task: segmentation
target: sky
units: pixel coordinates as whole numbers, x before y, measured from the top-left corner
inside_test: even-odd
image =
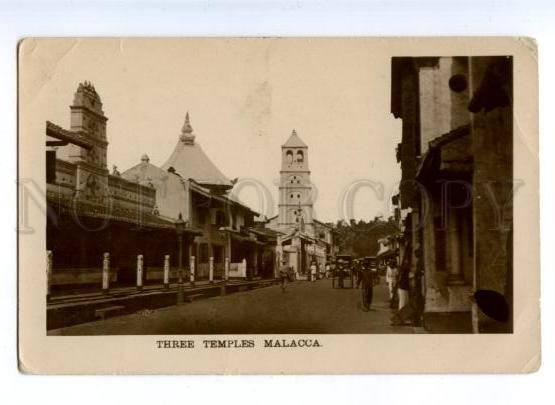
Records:
[[[379,41],[355,39],[283,39],[271,38],[215,39],[76,39],[25,40],[20,47],[20,91],[32,105],[33,116],[20,118],[34,121],[36,128],[43,128],[46,119],[69,129],[70,113],[69,106],[79,83],[86,80],[93,83],[103,102],[103,109],[107,118],[108,166],[117,165],[120,172],[137,164],[144,153],[148,154],[151,163],[161,166],[171,154],[180,134],[186,112],[189,112],[196,140],[215,164],[230,179],[239,178],[239,198],[254,209],[269,217],[277,213],[277,187],[281,162],[281,147],[294,129],[307,145],[312,182],[315,189],[314,216],[322,221],[371,219],[380,215],[387,217],[391,213],[390,198],[396,191],[400,176],[400,169],[395,158],[395,149],[401,138],[401,122],[390,114],[390,54]]]

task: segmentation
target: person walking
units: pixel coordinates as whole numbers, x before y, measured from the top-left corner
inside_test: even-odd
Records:
[[[279,273],[281,281],[281,286],[282,292],[285,292],[286,287],[288,278],[289,276],[289,266],[287,266],[287,261],[283,260],[281,265],[280,268]]]
[[[359,262],[357,262],[355,266],[354,272],[356,280],[356,288],[359,289],[362,282],[362,278],[363,264]]]
[[[318,263],[318,279],[323,280],[325,277],[325,266],[324,266],[320,263]]]
[[[325,268],[325,278],[328,279],[329,279],[331,271],[331,265],[330,263],[326,263]]]
[[[366,267],[363,267],[361,272],[359,276],[361,278],[362,288],[362,308],[365,312],[370,311],[372,303],[373,297],[374,275],[371,269]]]
[[[344,288],[344,277],[345,275],[344,268],[343,264],[339,264],[338,271],[338,284],[340,289]]]
[[[312,282],[316,281],[317,271],[317,267],[315,262],[313,260],[312,263],[310,267],[310,277]]]

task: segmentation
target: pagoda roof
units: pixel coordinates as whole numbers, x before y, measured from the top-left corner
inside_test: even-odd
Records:
[[[229,189],[233,187],[232,183],[215,165],[206,154],[198,143],[195,142],[195,137],[192,133],[192,127],[190,126],[188,113],[182,131],[182,133],[171,155],[161,168],[166,171],[171,167],[175,168],[175,172],[185,179],[191,179],[203,186]]]
[[[297,147],[306,148],[308,147],[300,138],[297,134],[296,130],[293,130],[291,135],[287,141],[281,146],[284,147]]]

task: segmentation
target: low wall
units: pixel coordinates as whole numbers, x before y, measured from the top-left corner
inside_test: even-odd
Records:
[[[91,284],[102,284],[102,268],[66,268],[64,269],[53,269],[50,282],[51,286],[68,285]],[[117,276],[118,268],[112,268],[110,271],[110,282],[112,283],[117,281]]]
[[[246,278],[247,274],[247,272],[246,263],[242,262],[238,263],[230,263],[229,276],[229,277],[240,278]]]
[[[145,271],[146,275],[145,276],[145,280],[150,281],[155,280],[163,282],[164,276],[164,267],[148,267]],[[177,268],[170,268],[169,275],[170,280],[177,280],[179,277],[179,272]],[[186,274],[185,268],[183,271],[183,278]]]

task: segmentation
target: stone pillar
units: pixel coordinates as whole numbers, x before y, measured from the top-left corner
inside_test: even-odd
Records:
[[[212,257],[209,257],[209,282],[212,283],[214,282],[214,257],[210,256]]]
[[[454,210],[450,209],[448,212],[447,232],[448,252],[448,256],[449,264],[448,268],[449,272],[447,280],[448,285],[464,285],[464,279],[462,275],[461,258],[461,235],[459,231],[459,219]]]
[[[229,258],[233,257],[232,256],[232,245],[231,234],[230,232],[226,232],[226,241],[224,255],[225,256]]]
[[[102,292],[106,295],[109,291],[110,277],[110,253],[106,252],[103,255],[102,279]]]
[[[279,270],[281,266],[282,258],[282,254],[280,251],[276,251],[274,266],[274,270],[273,275],[274,273],[274,278],[278,278],[279,274]]]
[[[190,259],[190,282],[191,286],[194,286],[195,284],[195,256],[191,256]]]
[[[169,283],[170,263],[170,255],[165,255],[164,258],[164,270],[163,279],[164,287],[165,289],[169,289]]]
[[[420,259],[423,263],[425,289],[424,296],[424,312],[437,311],[441,310],[442,301],[439,301],[440,296],[440,290],[436,284],[438,283],[436,273],[438,270],[436,266],[436,232],[434,220],[434,212],[431,199],[429,201],[422,198],[422,205],[428,204],[427,209],[423,209],[422,222],[423,231],[422,234],[422,255]],[[444,272],[445,268],[440,270]]]
[[[258,260],[259,250],[258,245],[255,245],[254,249],[253,266],[253,276],[258,276]]]
[[[224,281],[228,281],[229,277],[230,261],[229,257],[225,257],[224,268]]]
[[[46,268],[47,288],[47,293],[46,295],[48,301],[50,297],[51,284],[52,274],[53,254],[51,250],[47,250],[47,259]]]
[[[143,255],[138,255],[137,258],[137,265],[136,284],[137,290],[142,290],[143,288]]]

